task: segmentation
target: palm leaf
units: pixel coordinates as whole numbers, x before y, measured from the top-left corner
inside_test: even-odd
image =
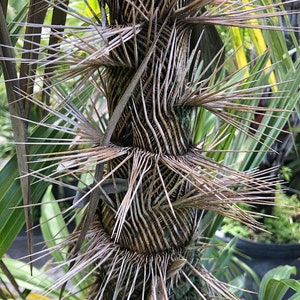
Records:
[[[3,262],[10,271],[12,275],[17,282],[19,286],[25,289],[25,293],[29,291],[30,293],[27,297],[35,297],[38,299],[46,300],[51,299],[58,299],[59,295],[58,291],[53,291],[46,296],[42,296],[48,287],[53,285],[55,281],[45,274],[44,274],[39,270],[33,267],[31,273],[31,267],[23,262],[22,262],[8,258],[4,258]],[[0,269],[0,276],[5,282],[10,283],[5,273]],[[74,296],[68,296],[70,300],[76,300],[80,298]]]
[[[22,176],[21,181],[22,193],[23,200],[25,205],[31,203],[30,198],[30,185],[28,176],[23,176],[28,174],[28,167],[26,159],[28,153],[28,149],[26,144],[27,138],[27,129],[26,122],[20,118],[25,118],[25,112],[24,107],[17,92],[19,89],[19,82],[15,63],[11,60],[15,58],[9,32],[8,31],[3,12],[0,8],[1,35],[0,44],[5,46],[1,46],[1,53],[5,60],[2,60],[3,73],[6,80],[6,86],[7,96],[11,118],[12,127],[15,141],[18,143],[16,146],[17,159],[19,171]],[[25,212],[26,220],[29,227],[32,223],[32,217],[30,209],[26,209]],[[28,232],[28,249],[31,254],[32,252],[32,235]]]
[[[25,223],[23,212],[21,207],[23,206],[21,188],[19,180],[17,180],[18,176],[17,160],[15,156],[11,158],[11,159],[0,172],[1,176],[0,182],[1,184],[1,194],[0,205],[1,209],[0,218],[1,225],[0,234],[1,238],[0,243],[0,258],[5,253]],[[47,182],[32,180],[32,195],[33,203],[37,203],[41,198],[48,184]],[[65,145],[60,146],[56,145],[45,147],[41,145],[41,146],[35,149],[35,154],[43,152],[49,153],[59,151],[66,149]],[[40,128],[37,132],[37,136],[41,136],[41,131],[46,139],[46,133],[44,128]],[[55,138],[65,138],[64,134],[59,133]],[[53,133],[49,132],[48,138],[52,138],[54,137]],[[38,164],[41,168],[44,165]]]

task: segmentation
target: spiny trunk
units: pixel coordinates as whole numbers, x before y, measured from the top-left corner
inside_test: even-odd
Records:
[[[199,261],[199,254],[202,248],[197,231],[199,209],[215,209],[219,205],[230,206],[228,199],[234,197],[238,179],[226,184],[233,172],[206,159],[201,163],[202,156],[201,151],[192,145],[193,127],[193,117],[199,103],[194,98],[201,97],[201,89],[195,94],[189,86],[193,84],[197,90],[197,84],[192,82],[194,63],[198,61],[198,56],[201,44],[210,53],[204,52],[204,61],[208,67],[210,57],[217,59],[218,46],[220,41],[216,31],[211,26],[208,33],[215,35],[216,46],[206,45],[207,39],[200,42],[201,34],[197,25],[186,24],[178,17],[182,8],[188,16],[204,8],[195,1],[133,1],[115,0],[107,2],[109,9],[111,26],[120,27],[136,25],[133,37],[121,43],[109,52],[109,63],[106,67],[105,85],[104,89],[110,115],[112,119],[121,100],[127,92],[137,73],[144,66],[113,131],[110,142],[125,153],[110,160],[106,165],[104,177],[112,179],[113,184],[118,191],[116,179],[127,180],[128,188],[126,192],[118,192],[109,195],[99,203],[93,229],[89,233],[94,239],[88,249],[97,267],[97,275],[89,296],[90,299],[197,299],[201,295],[208,299],[216,294],[206,286],[204,277],[209,277]],[[217,178],[214,168],[225,176],[222,188]],[[225,291],[222,296],[235,298],[230,292]],[[209,74],[208,68],[200,80],[204,80]],[[213,282],[216,287],[225,289],[221,284]],[[205,167],[211,164],[212,170]],[[212,63],[210,69],[217,64]],[[206,33],[201,38],[210,35]],[[190,204],[195,200],[196,204]]]
[[[279,32],[274,49],[263,42],[262,29],[284,30],[273,18],[284,15],[278,8],[299,9],[298,0],[261,4],[261,0],[98,0],[99,9],[92,10],[97,1],[83,0],[90,12],[89,17],[77,11],[77,2],[40,0],[39,5],[44,3],[42,16],[52,9],[52,25],[43,24],[35,18],[41,11],[34,1],[28,1],[30,10],[21,63],[30,73],[19,72],[27,78],[19,78],[13,53],[14,48],[4,18],[0,18],[2,33],[1,57],[10,103],[13,113],[14,132],[17,136],[27,115],[18,105],[23,101],[41,107],[48,115],[39,122],[28,119],[37,127],[32,136],[38,147],[33,147],[29,163],[24,165],[26,135],[16,138],[21,177],[24,207],[28,228],[32,219],[28,190],[31,183],[25,175],[31,175],[36,190],[45,187],[39,183],[45,181],[71,187],[61,179],[72,177],[80,182],[72,206],[61,213],[73,212],[85,205],[79,224],[70,236],[63,238],[67,230],[51,231],[54,252],[62,250],[62,255],[54,255],[55,259],[69,270],[49,288],[50,292],[61,288],[61,298],[89,289],[89,299],[238,299],[225,284],[216,279],[205,267],[202,259],[220,215],[229,217],[258,229],[257,216],[241,208],[238,204],[265,204],[264,199],[273,194],[276,183],[268,171],[254,172],[236,171],[258,167],[262,157],[261,153],[272,145],[297,100],[295,95],[300,81],[297,62],[293,63],[287,51],[281,49]],[[261,57],[247,65],[247,57],[239,57],[239,30],[232,32],[237,52],[225,63],[223,45],[214,25],[245,27],[258,30],[249,31],[257,42],[256,47]],[[11,177],[0,203],[6,207],[7,197],[18,207],[20,201]],[[272,89],[273,96],[268,98],[266,108],[257,105],[267,87]],[[15,217],[4,209],[4,230],[10,230],[7,224],[16,224]],[[107,101],[109,119],[107,124],[99,108],[104,97]],[[199,124],[201,145],[193,145],[194,124]],[[39,45],[39,36],[30,36],[30,32],[50,33],[49,39]],[[76,280],[69,293],[64,289],[71,278]],[[269,46],[272,59],[262,52]],[[295,47],[299,34],[289,41]],[[20,36],[12,25],[13,37]],[[271,76],[266,71],[268,65],[272,65]],[[236,71],[235,62],[244,69]],[[18,85],[24,79],[30,85]],[[258,127],[251,130],[253,119]],[[57,228],[64,222],[58,217]],[[208,116],[208,121],[202,121],[200,116]],[[3,2],[0,12],[8,6]],[[291,18],[291,24],[298,23],[296,19]],[[33,243],[29,234],[29,249]],[[271,41],[275,35],[266,34]],[[246,152],[235,155],[241,149]]]
[[[105,27],[91,22],[90,26],[73,34],[58,35],[63,41],[62,50],[52,57],[58,66],[65,63],[64,58],[70,55],[65,73],[61,69],[58,74],[48,74],[55,102],[58,94],[58,110],[45,107],[68,124],[64,127],[54,124],[52,128],[65,130],[84,140],[77,143],[81,146],[87,140],[91,147],[59,154],[54,159],[61,159],[66,167],[65,174],[72,174],[77,178],[86,173],[93,176],[93,184],[84,188],[92,195],[82,222],[70,238],[70,270],[55,287],[67,282],[74,273],[81,271],[95,279],[90,289],[89,299],[207,299],[221,297],[232,300],[237,298],[203,266],[200,258],[207,241],[201,235],[199,224],[204,211],[208,210],[257,226],[255,219],[235,204],[243,202],[253,204],[260,200],[257,195],[271,193],[275,184],[263,173],[259,178],[254,174],[240,172],[208,158],[201,147],[193,145],[195,117],[199,108],[224,123],[217,130],[220,134],[209,144],[212,148],[227,136],[222,131],[228,124],[236,130],[253,137],[249,129],[257,100],[256,96],[262,93],[260,81],[267,85],[264,70],[258,71],[254,68],[253,74],[244,81],[242,72],[218,78],[223,61],[221,40],[212,24],[253,26],[248,17],[265,11],[264,7],[249,4],[249,15],[245,13],[244,2],[235,1],[228,6],[227,2],[192,0],[188,1],[162,0],[108,0],[101,1],[102,7],[107,3],[109,14],[107,18],[102,16],[103,25],[108,18],[110,24]],[[91,115],[86,116],[76,105],[78,91],[85,88],[89,79],[94,85],[95,90],[103,91],[107,102],[109,119],[106,131],[96,123],[102,120],[95,110],[96,119]],[[80,78],[69,94],[60,93],[59,83],[72,76]],[[265,124],[260,137],[265,138],[271,127]],[[263,117],[273,109],[264,110],[258,107],[258,113]],[[75,205],[86,200],[84,196],[75,197]],[[59,171],[54,171],[51,177],[60,178]],[[209,3],[213,12],[206,12],[205,8]],[[49,59],[40,60],[41,65],[49,63]],[[257,23],[256,27],[269,28]],[[261,61],[259,66],[266,67]],[[202,70],[197,69],[203,63]]]
[[[103,297],[111,300],[114,294],[121,298],[141,299],[145,297],[164,299],[169,295],[174,299],[193,298],[197,295],[187,288],[186,294],[180,294],[179,298],[170,291],[171,284],[175,288],[178,283],[173,279],[167,278],[168,267],[175,261],[183,257],[192,263],[197,251],[185,249],[195,243],[194,235],[197,228],[197,210],[193,208],[172,209],[172,203],[190,191],[190,183],[180,175],[177,170],[173,171],[161,158],[162,155],[178,157],[187,153],[191,149],[192,125],[192,117],[194,108],[180,104],[180,99],[184,94],[188,79],[190,52],[190,36],[194,26],[184,26],[161,11],[162,1],[143,3],[140,8],[146,16],[139,14],[139,10],[133,4],[126,1],[108,1],[112,23],[123,25],[135,22],[141,23],[141,28],[135,37],[110,52],[111,60],[116,61],[116,66],[107,68],[107,77],[106,96],[110,115],[112,115],[119,101],[138,68],[155,42],[154,50],[117,124],[110,142],[122,147],[128,147],[129,158],[119,167],[125,157],[112,160],[107,167],[107,172],[113,172],[113,178],[120,178],[128,180],[128,193],[120,193],[110,196],[115,208],[105,202],[101,202],[97,214],[99,225],[109,237],[113,239],[117,252],[100,268],[98,278],[89,299],[100,297],[99,292],[107,279],[107,285]],[[124,281],[120,280],[120,272],[123,272]],[[152,9],[158,13],[149,13]],[[127,66],[123,66],[121,62],[126,62]]]

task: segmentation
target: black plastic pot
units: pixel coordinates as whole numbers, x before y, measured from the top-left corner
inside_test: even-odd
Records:
[[[21,260],[27,263],[29,262],[28,258],[28,254],[27,241],[27,236],[25,228],[23,228],[12,244],[8,250],[6,254],[11,258]],[[34,233],[34,253],[47,249],[42,235],[40,230],[35,228]],[[45,254],[41,257],[39,258],[34,254],[33,253],[33,258],[34,260],[33,265],[38,268],[39,268],[43,267],[46,262],[51,258],[50,254],[43,253]]]
[[[280,243],[270,243],[272,244],[250,241],[251,240],[238,239],[236,246],[236,250],[237,250],[239,254],[237,254],[238,258],[244,262],[257,274],[260,279],[270,270],[274,268],[282,265],[286,265],[295,266],[297,270],[297,275],[292,278],[300,279],[300,243],[288,243],[284,244]],[[246,280],[247,289],[256,292],[258,291],[258,286],[249,276]],[[286,295],[283,299],[288,299],[291,295],[293,291],[288,291]],[[228,241],[231,239],[228,237],[223,238],[223,240]],[[253,299],[257,299],[257,296],[253,295]]]

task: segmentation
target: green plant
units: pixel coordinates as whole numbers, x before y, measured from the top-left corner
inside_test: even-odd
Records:
[[[230,4],[208,1],[150,1],[109,0],[105,1],[84,1],[86,10],[78,9],[78,1],[56,1],[53,7],[46,1],[31,2],[20,63],[20,73],[8,28],[0,15],[4,73],[11,117],[15,136],[17,154],[0,173],[7,175],[3,183],[0,214],[1,256],[26,220],[30,252],[31,245],[32,207],[47,188],[47,182],[68,185],[62,178],[71,176],[79,181],[78,194],[82,196],[79,201],[59,214],[77,213],[79,203],[88,199],[81,221],[69,238],[51,249],[68,272],[49,289],[61,289],[61,297],[65,295],[66,285],[74,276],[76,286],[82,283],[77,277],[79,271],[91,281],[88,298],[92,299],[131,298],[169,299],[222,297],[236,299],[235,295],[220,281],[215,278],[202,262],[201,258],[224,214],[256,227],[256,220],[236,205],[241,202],[256,202],[256,193],[266,187],[266,192],[273,191],[274,184],[249,171],[260,163],[265,151],[279,134],[297,101],[300,76],[297,63],[292,61],[287,50],[280,46],[284,38],[277,17],[285,13],[279,9],[280,4],[234,1]],[[255,36],[261,36],[261,29],[278,29],[274,32],[266,30],[265,37],[273,47],[241,67],[234,53],[226,53],[214,25],[247,27],[257,29]],[[267,87],[273,88],[273,96],[267,99],[268,107],[257,106]],[[250,128],[256,113],[262,118],[255,133]],[[21,185],[11,186],[16,176],[16,163],[19,167]],[[9,210],[20,205],[23,197],[25,219],[17,209]],[[39,121],[31,114],[39,109],[43,114]],[[45,20],[48,11],[52,13],[52,21]],[[104,97],[107,102],[107,109],[101,107]],[[42,29],[48,28],[48,35],[43,35]],[[57,252],[61,249],[65,251],[62,257]],[[34,198],[30,189],[38,195]]]
[[[291,243],[300,243],[300,223],[299,218],[300,204],[297,195],[289,197],[281,192],[277,192],[272,216],[266,216],[264,219],[264,231],[252,229],[242,224],[237,221],[225,218],[222,226],[222,230],[224,233],[228,233],[234,236],[245,238],[260,242]]]
[[[268,271],[262,279],[258,295],[258,300],[266,300],[270,299],[279,300],[283,299],[289,287],[295,291],[294,295],[289,298],[289,300],[295,300],[299,299],[300,295],[300,282],[294,279],[289,278],[291,275],[296,273],[296,268],[291,266],[280,266]]]
[[[0,283],[0,292],[8,294],[1,297],[4,299],[17,296],[23,299],[38,299],[43,300],[58,299],[60,295],[60,291],[52,289],[58,279],[58,274],[67,273],[68,268],[64,263],[68,249],[61,249],[60,244],[66,244],[69,234],[67,224],[63,218],[61,210],[51,191],[52,186],[49,186],[42,200],[40,224],[41,230],[47,247],[34,260],[40,259],[49,254],[53,255],[51,260],[45,264],[43,268],[38,269],[18,260],[5,257],[0,261],[1,266],[0,273],[1,282],[5,284],[6,289],[2,289]],[[71,300],[84,299],[87,297],[87,292],[86,287],[90,284],[89,279],[85,278],[83,274],[77,274],[72,281],[72,286],[64,292],[64,296]],[[60,251],[50,251],[58,247]],[[49,266],[52,260],[52,267]],[[9,285],[13,288],[8,289]],[[78,291],[75,294],[74,290]]]

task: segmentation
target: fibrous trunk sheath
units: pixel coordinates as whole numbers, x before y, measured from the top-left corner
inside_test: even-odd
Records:
[[[193,163],[188,164],[186,170],[181,170],[180,166],[186,157],[192,157],[192,119],[196,109],[182,102],[186,95],[186,88],[191,78],[191,70],[198,54],[192,47],[199,47],[201,31],[197,26],[187,25],[174,18],[172,12],[186,6],[189,1],[154,1],[137,1],[113,0],[107,2],[110,14],[110,26],[114,27],[135,26],[133,38],[125,41],[110,51],[109,58],[113,63],[106,67],[105,95],[107,99],[109,115],[112,117],[121,99],[127,92],[131,82],[143,63],[147,60],[146,66],[140,74],[138,80],[114,129],[110,142],[124,150],[125,154],[109,161],[106,167],[105,175],[114,179],[128,180],[128,191],[109,195],[109,201],[100,202],[95,223],[97,242],[108,246],[98,262],[99,267],[97,277],[89,299],[168,299],[195,299],[199,297],[190,282],[194,282],[200,290],[199,279],[192,275],[189,263],[197,267],[196,232],[199,219],[197,208],[172,205],[180,199],[192,194],[193,179],[189,178],[188,169]],[[180,275],[181,269],[189,278],[189,282]],[[219,45],[220,40],[217,34],[215,41]],[[216,55],[216,49],[212,50],[211,55]]]

